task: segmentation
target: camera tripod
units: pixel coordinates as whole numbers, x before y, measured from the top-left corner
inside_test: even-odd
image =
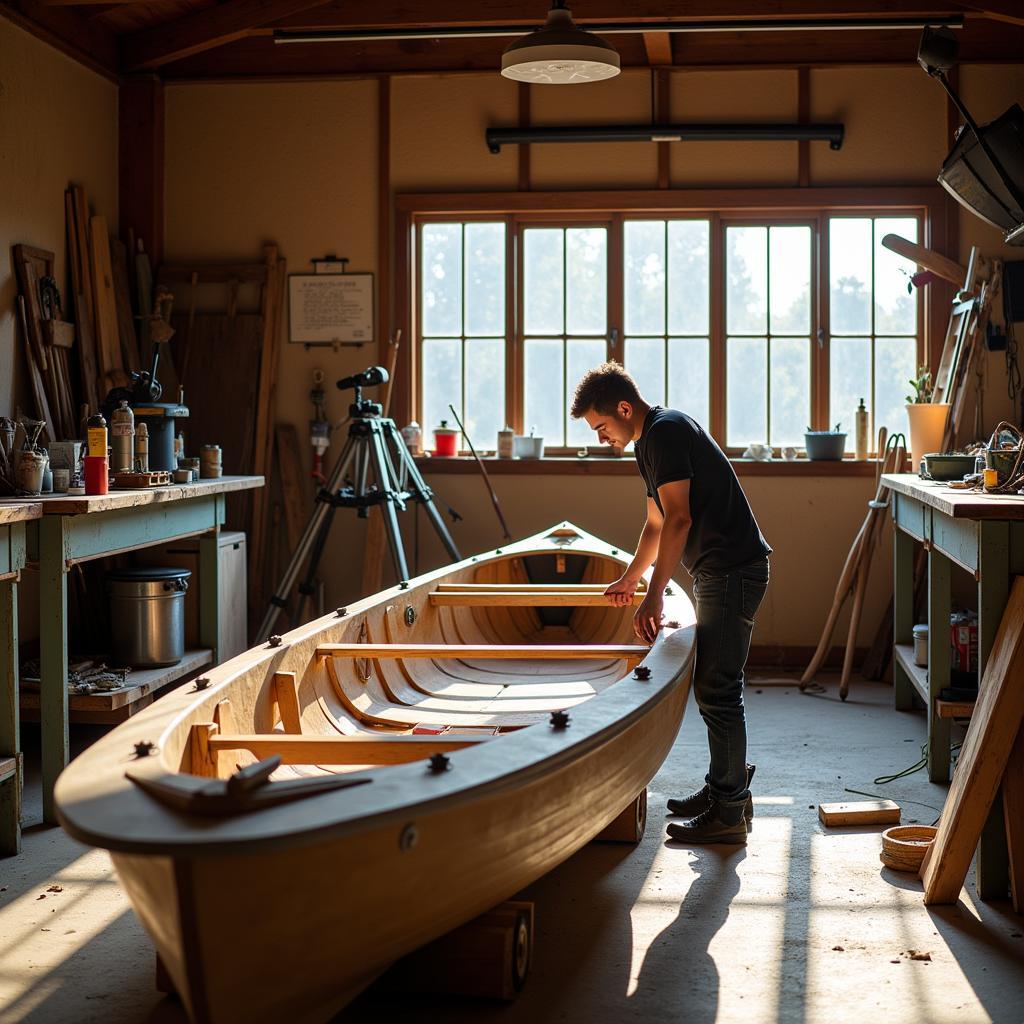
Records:
[[[405,581],[410,576],[397,516],[410,499],[422,505],[452,560],[459,560],[461,556],[433,500],[433,492],[425,483],[392,419],[383,416],[381,404],[362,398],[362,387],[385,383],[389,377],[384,367],[371,367],[361,373],[338,381],[338,389],[355,388],[355,399],[350,408],[351,422],[346,443],[337,460],[326,483],[317,494],[316,506],[275,592],[256,636],[263,638],[269,635],[304,565],[308,561],[308,568],[300,586],[295,619],[300,620],[306,601],[315,592],[314,581],[336,508],[356,508],[360,518],[368,518],[373,507],[379,505],[398,581]]]

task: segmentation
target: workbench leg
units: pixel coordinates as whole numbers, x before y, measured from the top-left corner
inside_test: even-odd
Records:
[[[221,647],[220,626],[220,599],[219,526],[216,529],[201,536],[199,540],[199,625],[200,645],[213,649],[213,665],[219,664]]]
[[[976,861],[975,884],[978,897],[984,901],[999,900],[1006,899],[1009,894],[1009,857],[1003,813],[1003,802],[1002,787],[999,788],[980,837]]]
[[[914,609],[914,560],[915,546],[912,538],[894,524],[894,569],[893,636],[895,644],[908,644],[913,642],[912,632]],[[894,705],[897,710],[909,710],[913,709],[915,689],[909,677],[895,657],[893,661],[894,693]]]
[[[978,673],[979,685],[1009,598],[1010,584],[1010,534],[1008,522],[979,522],[978,613]],[[980,899],[1004,899],[1009,888],[1009,857],[1002,813],[1002,798],[999,794],[980,837],[976,865],[976,889]]]
[[[68,630],[66,546],[63,516],[49,515],[39,520],[39,541],[40,715],[42,767],[43,815],[45,823],[57,822],[53,793],[56,780],[69,759],[68,708]]]
[[[980,522],[979,527],[978,605],[978,678],[980,683],[1001,620],[1009,599],[1010,583],[1009,561],[1010,557],[1009,524],[1004,522]]]
[[[0,856],[17,855],[21,848],[21,831],[20,826],[22,783],[22,760],[20,754],[17,595],[16,578],[0,582],[0,666],[0,759],[14,757],[16,764],[13,774],[0,782]]]
[[[950,721],[938,717],[936,703],[939,692],[949,685],[950,665],[951,562],[932,546],[928,551],[928,684],[929,690],[928,713],[928,744],[927,755],[929,780],[935,782],[949,782],[950,760]]]

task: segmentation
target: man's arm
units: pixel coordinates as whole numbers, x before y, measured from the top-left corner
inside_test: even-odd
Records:
[[[643,574],[651,565],[657,557],[663,518],[654,499],[647,498],[647,517],[636,548],[636,553],[622,576],[608,587],[605,592],[615,606],[624,606],[629,604]]]
[[[657,489],[664,513],[658,537],[655,565],[647,594],[634,616],[634,629],[639,637],[649,643],[653,643],[661,623],[664,590],[681,559],[691,526],[689,495],[691,481],[683,480],[665,484]]]

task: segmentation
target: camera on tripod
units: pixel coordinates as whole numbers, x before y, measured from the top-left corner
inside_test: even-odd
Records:
[[[362,388],[379,385],[388,382],[390,376],[383,366],[372,366],[359,373],[341,379],[336,382],[337,389],[343,390],[351,388],[355,390],[355,399],[349,410],[352,417],[371,416],[381,416],[383,412],[382,405],[362,397]]]

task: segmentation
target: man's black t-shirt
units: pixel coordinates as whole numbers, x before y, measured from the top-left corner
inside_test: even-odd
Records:
[[[647,486],[647,493],[663,512],[657,488],[671,482],[690,480],[690,514],[692,522],[682,559],[683,565],[693,577],[702,572],[721,573],[771,554],[771,549],[761,534],[732,466],[713,438],[692,418],[681,412],[653,406],[645,418],[641,436],[635,443],[636,461]]]

